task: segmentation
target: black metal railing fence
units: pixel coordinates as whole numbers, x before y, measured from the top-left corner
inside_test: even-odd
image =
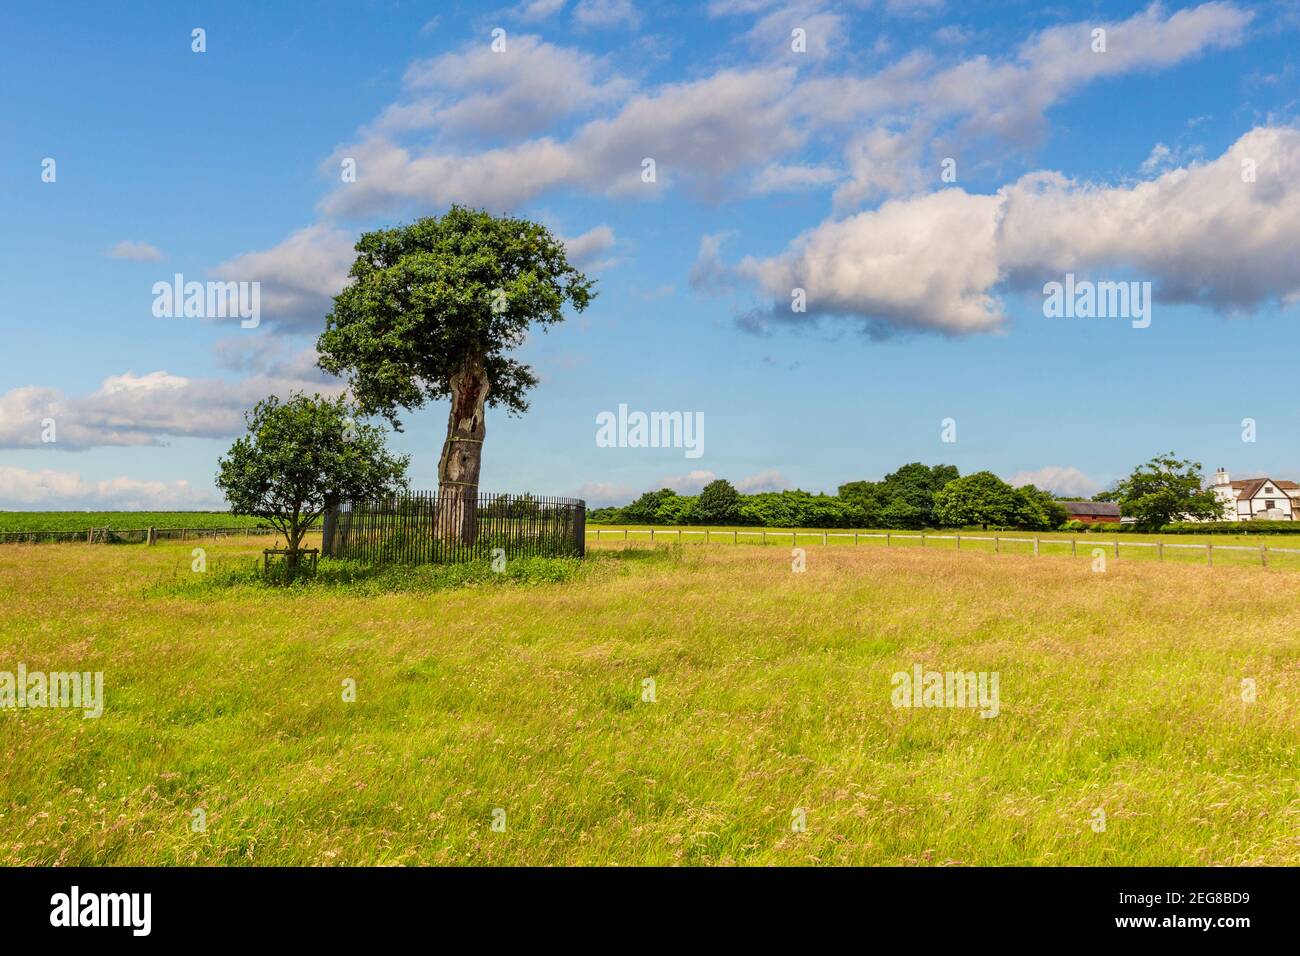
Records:
[[[583,556],[585,552],[585,502],[577,499],[529,495],[411,492],[378,499],[346,503],[326,514],[322,553],[326,556],[359,560],[371,563],[449,563],[496,557],[498,549],[508,558],[531,556]]]

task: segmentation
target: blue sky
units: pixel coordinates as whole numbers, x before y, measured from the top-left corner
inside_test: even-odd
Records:
[[[1293,401],[1295,321],[1300,311],[1300,133],[1296,57],[1300,4],[1070,4],[733,0],[677,6],[623,0],[539,0],[488,10],[478,3],[77,4],[7,13],[3,34],[0,168],[6,360],[0,367],[0,508],[220,507],[211,479],[247,408],[265,393],[339,388],[314,368],[314,342],[359,232],[468,204],[545,221],[600,285],[593,307],[523,346],[542,381],[524,418],[489,412],[483,489],[581,495],[600,505],[666,484],[690,492],[715,475],[752,490],[785,487],[827,490],[922,459],[1088,494],[1166,449],[1242,476],[1300,477],[1300,403]],[[260,282],[262,324],[154,317],[152,285],[174,276]],[[1152,320],[1044,317],[1042,285],[1065,276],[1153,284]],[[689,460],[679,448],[597,448],[596,415],[618,409],[704,413],[704,455]],[[446,406],[408,413],[393,445],[413,456],[413,484],[433,488]],[[807,312],[790,312],[793,288],[805,289]],[[356,159],[356,183],[340,181],[345,158]],[[656,182],[641,181],[644,157],[656,160]],[[206,30],[206,52],[192,51],[192,29]],[[956,421],[956,442],[941,441],[943,419]],[[1255,419],[1257,440],[1242,441],[1242,419]],[[44,159],[56,161],[54,182],[42,181]]]

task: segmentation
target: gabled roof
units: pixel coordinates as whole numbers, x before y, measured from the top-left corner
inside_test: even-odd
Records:
[[[1295,482],[1287,480],[1274,480],[1267,477],[1257,478],[1230,481],[1231,486],[1237,493],[1235,497],[1239,500],[1249,500],[1254,498],[1266,483],[1284,491],[1291,491],[1300,489],[1300,485]]]
[[[1061,501],[1060,504],[1064,506],[1069,514],[1076,515],[1115,517],[1120,517],[1121,512],[1118,504],[1107,502],[1073,501]]]

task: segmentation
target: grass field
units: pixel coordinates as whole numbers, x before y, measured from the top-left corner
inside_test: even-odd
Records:
[[[150,527],[163,528],[225,528],[266,527],[270,524],[262,519],[244,516],[234,516],[227,512],[87,512],[65,511],[39,512],[0,512],[0,532],[63,531],[80,531],[89,529],[140,530]]]
[[[1068,541],[1073,538],[1082,543],[1128,542],[1209,543],[1216,545],[1237,544],[1300,549],[1300,535],[1284,534],[1173,534],[1103,531],[1093,532],[949,530],[926,530],[927,537],[961,534],[964,538],[993,536],[1031,538],[1036,536],[1044,540]],[[675,536],[680,529],[690,540],[692,532],[710,532],[715,542],[724,542],[732,532],[740,532],[742,542],[745,535],[766,531],[772,539],[793,533],[808,541],[819,539],[824,532],[831,536],[859,533],[863,535],[884,535],[888,532],[897,537],[919,535],[921,531],[890,529],[815,529],[767,528],[748,526],[676,526],[621,524],[600,524],[588,522],[588,533],[593,534],[598,529],[613,538],[624,530],[647,533],[653,528],[657,535]],[[881,543],[863,538],[861,544]]]
[[[580,566],[507,579],[475,569],[453,578],[420,571],[384,580],[391,594],[320,585],[286,593],[231,581],[224,567],[253,560],[264,541],[232,538],[207,544],[207,575],[191,572],[192,541],[122,549],[75,544],[0,548],[0,670],[103,670],[107,705],[98,720],[57,708],[0,710],[0,864],[1300,864],[1300,612],[1294,571],[1118,560],[1094,574],[1087,561],[913,547],[809,547],[805,572],[792,574],[789,547],[600,547]],[[894,708],[890,676],[913,666],[1000,674],[1000,713],[988,720],[964,708]],[[343,681],[355,680],[356,702],[343,701]],[[654,679],[655,701],[642,700],[644,679]],[[1258,689],[1253,703],[1242,699],[1245,679]]]

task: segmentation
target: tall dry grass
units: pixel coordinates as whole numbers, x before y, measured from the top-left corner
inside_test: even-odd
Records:
[[[1300,863],[1300,576],[1284,570],[1117,561],[1096,575],[1085,560],[839,546],[807,548],[807,571],[793,573],[789,547],[598,550],[583,573],[559,583],[484,583],[366,595],[346,591],[190,586],[191,542],[155,546],[0,546],[0,670],[103,670],[108,701],[98,721],[64,710],[0,710],[0,862],[11,864],[1292,864]],[[898,709],[891,705],[891,676],[918,663],[928,670],[998,671],[1001,713],[989,720],[968,709]],[[204,542],[211,568],[258,554],[264,540]],[[357,701],[343,701],[343,681],[355,681]],[[1253,704],[1241,696],[1245,679],[1258,689]],[[653,679],[655,702],[642,700],[645,679]],[[492,830],[496,810],[505,810],[505,831]]]

